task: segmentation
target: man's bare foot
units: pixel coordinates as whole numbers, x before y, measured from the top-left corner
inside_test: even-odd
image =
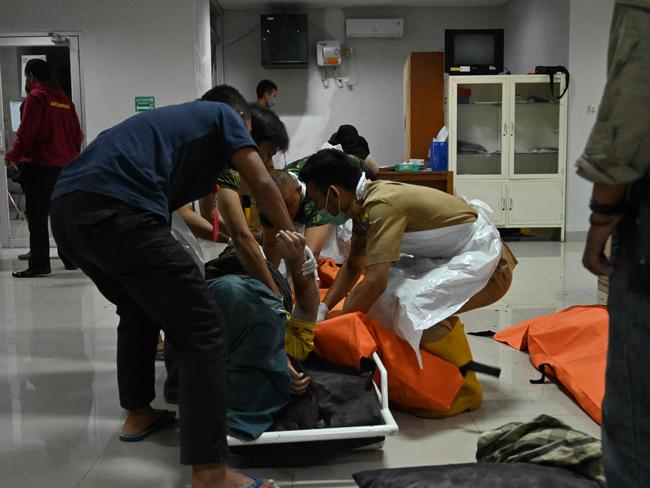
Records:
[[[192,476],[192,488],[248,488],[255,482],[250,476],[227,469],[223,464],[206,464],[204,465],[194,465]],[[265,480],[260,488],[275,488],[276,486],[273,480]]]
[[[155,410],[150,406],[146,407],[146,408],[134,410],[125,410],[126,414],[126,417],[123,425],[121,431],[123,435],[128,436],[136,435],[146,430],[161,414],[161,410]]]

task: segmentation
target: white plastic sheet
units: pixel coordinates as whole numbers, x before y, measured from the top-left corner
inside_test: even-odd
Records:
[[[492,211],[483,202],[475,200],[468,203],[476,208],[479,214],[475,222],[438,229],[405,234],[401,249],[404,256],[390,268],[387,289],[369,311],[369,315],[378,320],[386,327],[391,329],[411,345],[421,366],[419,346],[423,331],[433,326],[457,312],[467,301],[485,286],[495,270],[501,255],[501,240],[497,230],[487,217],[487,211]]]
[[[199,242],[180,215],[176,212],[172,212],[172,220],[171,233],[179,242],[192,258],[197,265],[203,277],[205,277],[205,262],[202,250]]]
[[[338,264],[343,264],[350,252],[353,222],[349,218],[344,224],[337,226],[329,225],[329,231],[326,239],[320,254],[320,258],[332,258]]]

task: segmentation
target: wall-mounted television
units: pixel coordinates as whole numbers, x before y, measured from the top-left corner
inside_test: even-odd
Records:
[[[307,67],[309,63],[308,19],[306,14],[279,14],[275,15],[261,15],[261,51],[262,65],[266,68],[300,68]]]
[[[445,71],[452,75],[479,75],[498,74],[503,71],[504,63],[504,29],[477,29],[475,30],[445,30]]]

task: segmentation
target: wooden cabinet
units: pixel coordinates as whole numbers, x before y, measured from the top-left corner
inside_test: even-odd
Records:
[[[454,193],[453,184],[453,172],[445,171],[440,172],[436,171],[401,172],[385,169],[380,169],[376,179],[393,181],[430,187],[452,194]]]
[[[404,115],[405,147],[404,158],[407,162],[410,158],[427,159],[430,143],[444,124],[443,98],[444,94],[444,67],[443,52],[414,52],[409,55],[404,68]]]
[[[456,193],[470,199],[478,198],[489,204],[494,211],[493,222],[500,227],[559,227],[564,239],[568,93],[560,101],[552,97],[548,76],[542,75],[507,75],[503,76],[450,76],[448,84],[449,169],[455,173]],[[557,74],[554,80],[554,94],[562,93],[566,78]]]

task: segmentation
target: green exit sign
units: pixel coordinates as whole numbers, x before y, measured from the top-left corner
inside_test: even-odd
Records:
[[[153,109],[155,108],[155,97],[151,96],[135,96],[135,111],[140,112]]]

